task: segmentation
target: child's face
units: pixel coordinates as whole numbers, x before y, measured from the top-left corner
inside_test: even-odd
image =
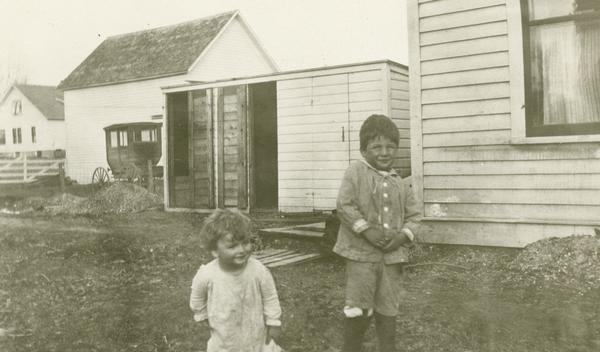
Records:
[[[227,234],[219,239],[216,244],[216,248],[212,252],[213,256],[219,260],[220,266],[226,270],[234,270],[243,268],[245,266],[252,251],[252,245],[249,236],[246,240],[242,241],[234,239],[232,234]]]
[[[361,153],[365,160],[373,167],[378,170],[386,171],[390,171],[392,166],[397,147],[397,144],[388,138],[383,136],[379,136],[368,142],[365,150],[361,150]]]

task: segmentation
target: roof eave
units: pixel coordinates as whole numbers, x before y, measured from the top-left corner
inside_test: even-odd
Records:
[[[63,88],[60,84],[57,88],[63,91],[76,90],[90,88],[121,84],[149,80],[161,78],[171,77],[180,75],[184,75],[188,73],[187,71],[179,71],[177,72],[160,75],[151,76],[131,79],[127,80],[107,82],[97,84],[93,84],[80,86],[68,86],[67,88]]]

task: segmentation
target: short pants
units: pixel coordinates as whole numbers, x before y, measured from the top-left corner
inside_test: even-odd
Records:
[[[383,261],[379,262],[361,262],[350,260],[346,260],[346,306],[364,309],[372,309],[379,314],[387,316],[397,316],[401,292],[404,263],[392,264],[386,265]]]

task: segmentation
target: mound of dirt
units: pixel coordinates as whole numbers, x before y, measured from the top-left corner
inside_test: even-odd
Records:
[[[81,197],[66,193],[47,198],[37,197],[27,198],[17,203],[15,208],[25,211],[39,210],[53,214],[82,215],[97,215],[109,213],[132,213],[152,209],[162,208],[163,204],[162,198],[135,184],[118,182],[100,190],[89,198]]]
[[[150,209],[161,208],[163,205],[163,199],[159,196],[148,191],[144,188],[130,183],[119,182],[111,184],[109,187],[103,189],[99,192],[90,198],[90,202],[97,211],[101,213],[126,213],[137,212]]]
[[[583,292],[595,289],[600,289],[600,236],[575,235],[562,238],[549,238],[538,241],[526,246],[523,250],[508,266],[509,271],[506,280],[514,284],[542,287],[559,286]]]

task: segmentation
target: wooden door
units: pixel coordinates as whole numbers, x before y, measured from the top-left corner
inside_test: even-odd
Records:
[[[218,148],[217,153],[218,187],[217,191],[218,197],[218,204],[219,208],[236,207],[240,209],[246,209],[248,204],[247,195],[247,98],[247,85],[231,87],[219,88],[218,93],[217,116],[217,142]]]
[[[207,90],[198,90],[189,92],[191,122],[190,131],[190,146],[191,156],[190,165],[192,180],[193,207],[201,209],[215,208],[214,193],[213,144],[212,132],[213,121],[212,116],[212,90]]]
[[[349,74],[344,74],[314,77],[312,81],[312,115],[317,123],[312,134],[312,182],[313,210],[330,210],[334,208],[340,181],[349,163],[350,146],[349,115]]]
[[[193,208],[193,198],[192,185],[190,174],[189,132],[190,116],[190,104],[188,98],[188,93],[171,93],[167,95],[167,129],[168,145],[167,149],[169,184],[169,206],[175,208]]]

